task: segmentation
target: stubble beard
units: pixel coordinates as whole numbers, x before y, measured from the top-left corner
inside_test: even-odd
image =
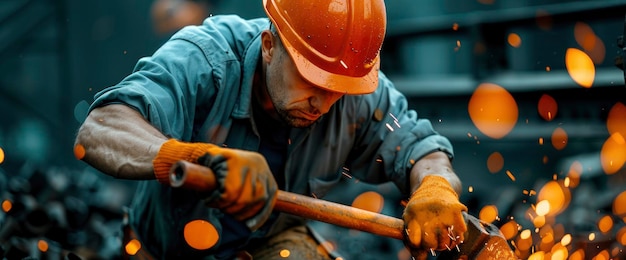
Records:
[[[291,127],[298,128],[305,128],[310,126],[316,122],[317,120],[314,121],[298,117],[291,115],[290,111],[296,111],[294,110],[290,110],[284,109],[285,105],[280,102],[275,101],[273,96],[270,92],[270,97],[274,105],[275,110],[279,118],[286,124]]]

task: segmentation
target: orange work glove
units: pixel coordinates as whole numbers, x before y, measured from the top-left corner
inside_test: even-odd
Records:
[[[228,148],[223,148],[209,143],[187,143],[170,139],[162,145],[153,163],[156,177],[160,182],[169,183],[169,170],[176,161],[185,160],[206,166],[213,170],[216,178],[216,190],[209,193],[205,203],[209,206],[221,209],[225,213],[233,215],[237,220],[246,221],[246,225],[252,230],[258,229],[269,217],[272,211],[278,187],[265,159],[261,154],[254,152]]]
[[[416,259],[426,259],[428,253],[432,253],[436,250],[457,250],[457,245],[463,242],[463,235],[467,228],[462,212],[467,211],[467,207],[460,202],[457,194],[446,179],[440,176],[431,175],[424,177],[419,187],[412,195],[404,211],[403,216],[405,227],[405,242],[411,251],[412,256]]]

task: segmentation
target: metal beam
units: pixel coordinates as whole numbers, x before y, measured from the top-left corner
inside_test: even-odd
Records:
[[[535,91],[543,89],[559,89],[580,88],[571,78],[567,71],[555,71],[547,72],[543,71],[531,72],[524,72],[519,71],[513,72],[497,73],[480,80],[478,80],[469,74],[463,75],[456,74],[436,76],[414,77],[390,76],[397,89],[409,97],[414,96],[433,96],[466,95],[471,94],[480,83],[486,82],[498,84],[511,92],[518,92]],[[607,69],[597,69],[594,83],[592,87],[624,87],[624,78],[622,73],[619,69],[611,67]]]
[[[510,26],[518,24],[526,24],[533,23],[537,17],[537,10],[545,11],[554,22],[579,20],[587,18],[603,19],[613,17],[623,17],[626,4],[623,0],[605,0],[603,1],[583,1],[554,4],[502,9],[485,11],[477,11],[465,13],[411,18],[393,20],[389,18],[386,35],[386,38],[396,38],[432,34],[449,33],[456,32],[451,28],[455,22],[459,25],[458,31],[463,31],[475,26],[487,24],[507,24]]]

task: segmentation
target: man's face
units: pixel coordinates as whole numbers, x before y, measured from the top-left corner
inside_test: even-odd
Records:
[[[307,127],[313,124],[322,115],[328,112],[332,105],[344,95],[340,93],[327,91],[323,89],[310,84],[301,77],[283,46],[275,46],[271,60],[267,65],[266,78],[267,91],[275,110],[279,117],[287,124],[293,127],[300,128]]]

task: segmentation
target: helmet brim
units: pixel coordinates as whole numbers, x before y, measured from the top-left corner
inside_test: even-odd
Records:
[[[318,67],[309,61],[294,48],[290,42],[281,37],[282,43],[292,60],[299,73],[305,80],[314,85],[329,91],[347,94],[351,94],[355,95],[362,94],[368,94],[374,92],[378,85],[378,74],[380,65],[379,56],[377,56],[373,62],[371,70],[365,75],[361,77],[355,77],[332,73]]]

